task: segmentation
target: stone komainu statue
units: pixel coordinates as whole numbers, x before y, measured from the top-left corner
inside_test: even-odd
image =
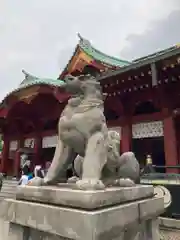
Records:
[[[71,93],[72,97],[68,102],[60,117],[58,127],[58,141],[54,157],[51,165],[44,179],[33,179],[31,183],[33,185],[52,185],[62,181],[64,181],[68,166],[74,161],[74,167],[77,175],[68,180],[68,182],[75,182],[78,188],[83,189],[103,189],[108,185],[131,186],[139,179],[139,164],[132,152],[125,153],[120,156],[119,152],[120,146],[120,139],[118,134],[114,131],[108,131],[104,114],[104,105],[103,96],[100,84],[94,77],[84,75],[79,77],[67,76],[65,79],[65,83],[64,87],[67,92]]]

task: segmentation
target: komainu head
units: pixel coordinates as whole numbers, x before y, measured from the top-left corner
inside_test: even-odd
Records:
[[[102,89],[99,81],[94,77],[88,74],[86,75],[81,75],[77,77],[75,77],[77,76],[67,75],[64,80],[65,82],[64,89],[65,87],[66,91],[72,94],[85,95],[89,94],[96,93],[98,92],[101,96],[102,94]]]

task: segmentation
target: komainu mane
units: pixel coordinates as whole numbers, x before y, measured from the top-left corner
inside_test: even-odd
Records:
[[[66,106],[60,117],[58,127],[58,142],[56,148],[55,154],[47,174],[44,179],[33,179],[31,183],[33,185],[52,185],[64,181],[67,168],[74,160],[74,164],[77,175],[68,180],[68,182],[74,182],[79,189],[89,190],[90,189],[103,189],[107,186],[111,185],[124,186],[133,186],[139,178],[139,165],[133,153],[131,152],[124,153],[120,156],[119,152],[120,148],[120,139],[118,134],[114,131],[109,131],[106,124],[106,120],[104,114],[104,104],[102,90],[99,82],[93,77],[85,75],[78,77],[74,77],[70,75],[65,78],[65,84],[64,86],[67,92],[71,93],[72,97]]]

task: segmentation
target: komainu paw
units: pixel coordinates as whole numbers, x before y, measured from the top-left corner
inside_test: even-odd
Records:
[[[38,177],[35,177],[29,181],[28,186],[40,186],[44,185],[44,183],[43,179]]]
[[[70,178],[67,180],[67,183],[75,183],[80,179],[78,177],[74,176]]]
[[[116,180],[115,179],[115,184],[116,186],[125,187],[131,187],[135,185],[134,181],[130,180],[132,179],[126,178],[121,178]]]
[[[84,190],[101,190],[105,189],[105,186],[101,180],[87,179],[84,179],[77,181],[76,184],[79,189]]]

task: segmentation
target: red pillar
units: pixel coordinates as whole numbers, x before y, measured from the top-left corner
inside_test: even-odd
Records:
[[[17,151],[16,149],[15,159],[14,172],[14,176],[19,177],[20,175],[20,158],[21,154],[19,150],[20,148],[24,146],[24,139],[19,139],[18,142]]]
[[[9,150],[9,141],[8,137],[4,136],[3,140],[4,142],[2,152],[1,168],[1,172],[3,173],[7,173],[8,164]]]
[[[176,133],[174,124],[174,120],[173,120],[172,116],[166,116],[164,120],[164,145],[165,157],[166,165],[172,166],[176,166],[178,163],[178,151],[177,144]],[[167,172],[178,173],[178,169],[172,168],[174,169],[169,169],[171,168],[167,169]]]
[[[42,138],[39,134],[37,137],[36,135],[34,146],[34,154],[33,163],[33,167],[36,165],[43,163],[40,161],[42,160],[41,158],[42,142]]]
[[[131,151],[132,147],[132,124],[128,122],[127,122],[122,126],[121,131],[121,137],[120,152],[122,153],[126,152]]]

